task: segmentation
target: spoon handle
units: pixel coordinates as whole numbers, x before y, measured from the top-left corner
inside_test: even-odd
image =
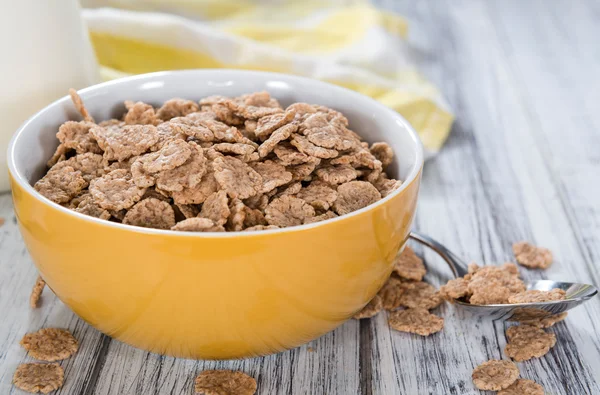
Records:
[[[449,250],[444,246],[428,236],[412,231],[409,237],[418,242],[430,248],[439,254],[447,263],[450,267],[455,277],[462,277],[468,274],[468,269],[466,263],[461,259]]]

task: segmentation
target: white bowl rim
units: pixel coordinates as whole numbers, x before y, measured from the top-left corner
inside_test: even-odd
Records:
[[[71,99],[67,95],[56,100],[45,107],[32,116],[21,125],[12,137],[8,147],[7,159],[9,171],[15,181],[25,190],[42,203],[49,205],[62,212],[75,217],[102,225],[139,233],[158,235],[180,236],[198,238],[258,237],[263,235],[284,233],[308,230],[356,216],[373,209],[392,199],[399,194],[418,177],[424,163],[422,143],[417,133],[409,122],[397,112],[369,97],[346,88],[315,79],[288,74],[271,72],[231,69],[188,69],[184,70],[161,71],[130,76],[108,81],[78,90],[79,94],[84,95],[99,89],[105,89],[135,80],[152,80],[163,77],[180,74],[190,74],[229,73],[244,76],[258,75],[291,81],[296,83],[315,84],[334,91],[336,94],[351,96],[357,101],[370,102],[375,105],[383,112],[394,118],[404,126],[415,144],[416,150],[415,155],[416,159],[410,172],[399,188],[380,200],[354,212],[318,222],[283,228],[257,231],[217,232],[197,232],[166,230],[140,227],[104,220],[73,211],[46,198],[33,188],[25,177],[18,171],[15,161],[15,148],[19,142],[19,138],[22,133],[31,123],[44,115],[46,111],[62,102]]]

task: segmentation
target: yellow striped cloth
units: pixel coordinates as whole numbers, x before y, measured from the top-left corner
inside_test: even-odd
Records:
[[[261,0],[83,0],[84,15],[104,78],[111,79],[126,75],[165,70],[197,68],[231,68],[274,71],[301,75],[326,81],[352,89],[372,97],[402,114],[419,132],[428,156],[436,154],[447,138],[454,116],[436,87],[419,75],[411,63],[410,48],[406,41],[408,30],[407,22],[401,16],[377,9],[365,1]]]

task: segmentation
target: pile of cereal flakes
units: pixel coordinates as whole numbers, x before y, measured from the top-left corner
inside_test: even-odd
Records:
[[[437,307],[445,300],[454,303],[458,300],[462,302],[481,305],[493,304],[545,302],[566,299],[566,292],[560,289],[554,289],[547,291],[527,290],[524,282],[520,279],[517,266],[512,263],[506,263],[501,266],[487,266],[481,267],[475,264],[469,265],[469,273],[464,277],[451,280],[437,291],[433,286],[422,281],[427,271],[422,261],[408,245],[396,258],[392,275],[376,295],[354,318],[359,319],[371,318],[383,310],[388,310],[388,321],[391,328],[398,331],[413,333],[423,336],[428,336],[443,330],[444,320],[428,311]],[[503,352],[514,361],[519,362],[544,356],[556,343],[556,335],[543,330],[565,319],[567,312],[548,316],[546,311],[530,307],[524,307],[510,319],[520,324],[506,329],[507,344]],[[531,380],[519,378],[520,374],[516,364],[508,360],[490,360],[475,368],[472,375],[473,383],[478,389],[496,391],[501,395],[516,395],[521,394],[544,395],[543,387]],[[513,244],[513,252],[518,263],[529,268],[548,268],[553,260],[552,254],[548,249],[536,246],[526,241]]]
[[[379,142],[369,145],[348,127],[348,121],[344,115],[330,108],[303,103],[296,103],[284,108],[265,91],[232,98],[212,95],[197,102],[177,98],[168,100],[159,109],[142,102],[124,102],[126,110],[124,117],[95,123],[75,91],[70,90],[71,98],[84,120],[67,122],[60,126],[57,135],[60,144],[50,161],[48,173],[35,184],[35,189],[49,199],[77,212],[106,220],[144,227],[185,231],[252,231],[287,227],[317,222],[353,212],[381,199],[400,186],[401,182],[388,177],[384,170],[393,160],[393,151],[387,143]]]

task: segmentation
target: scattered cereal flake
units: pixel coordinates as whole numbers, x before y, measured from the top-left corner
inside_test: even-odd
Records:
[[[303,188],[298,192],[297,197],[303,199],[317,210],[327,211],[335,201],[337,198],[337,192],[333,189],[327,183],[318,181],[312,181],[307,187]]]
[[[320,163],[321,159],[310,157],[309,161],[305,163],[293,166],[289,166],[285,169],[292,173],[292,181],[302,181],[311,175],[311,174]]]
[[[382,310],[383,306],[383,302],[381,297],[377,293],[370,302],[360,311],[356,313],[353,317],[355,319],[361,319],[370,318],[376,315]]]
[[[431,284],[420,281],[418,282],[411,282],[403,283],[402,286],[406,289],[400,297],[400,305],[410,308],[419,308],[432,309],[440,305],[442,301],[438,291]]]
[[[188,218],[192,218],[197,217],[200,212],[200,210],[197,206],[189,204],[175,204],[175,206],[180,212],[183,217],[187,219]]]
[[[511,295],[511,291],[507,287],[492,281],[485,284],[488,288],[482,287],[475,289],[469,299],[469,303],[475,305],[505,304],[508,303],[508,299]],[[469,290],[471,291],[470,285]]]
[[[257,387],[256,380],[243,372],[226,370],[209,370],[201,372],[196,378],[194,388],[197,395],[251,395],[255,394]]]
[[[370,150],[371,154],[381,162],[383,169],[387,168],[391,164],[393,160],[394,154],[392,148],[387,143],[383,142],[376,142],[371,145]]]
[[[556,343],[556,336],[552,333],[547,333],[542,329],[534,326],[526,325],[510,326],[506,331],[508,342],[504,351],[507,356],[518,362],[540,357],[546,354]]]
[[[205,201],[199,214],[200,217],[211,219],[215,224],[220,225],[224,225],[227,221],[230,214],[230,210],[228,205],[229,201],[227,195],[225,191],[218,191],[209,196]]]
[[[159,229],[169,229],[175,225],[175,214],[170,204],[161,200],[153,198],[148,198],[136,203],[127,213],[123,219],[123,223],[136,226]]]
[[[468,272],[469,274],[473,274],[478,271],[481,267],[477,264],[474,262],[472,262],[468,264]]]
[[[19,365],[16,370],[13,377],[13,382],[16,387],[22,390],[32,393],[40,393],[47,394],[62,387],[64,380],[64,369],[57,363],[46,364],[44,363],[25,363]]]
[[[251,145],[242,143],[219,143],[213,145],[212,148],[217,151],[223,153],[227,154],[246,155],[250,155],[255,151],[255,147]]]
[[[304,224],[308,224],[318,222],[324,221],[330,219],[338,217],[336,216],[338,215],[331,211],[326,211],[325,213],[318,215],[314,217],[309,217],[304,220]]]
[[[281,142],[288,139],[297,129],[297,124],[287,124],[277,129],[271,134],[267,140],[266,140],[259,146],[258,151],[260,157],[264,157],[274,150],[277,145]]]
[[[263,162],[256,162],[249,165],[262,177],[263,183],[260,193],[266,193],[279,186],[286,184],[292,180],[292,173],[287,171],[283,165],[277,164],[272,161],[268,160]]]
[[[189,218],[175,224],[171,229],[178,231],[201,232],[222,232],[226,230],[223,227],[223,226],[215,224],[212,220],[205,218],[200,218]]]
[[[278,157],[282,164],[287,165],[297,165],[305,163],[309,161],[311,157],[310,156],[300,152],[287,142],[283,142],[276,145],[274,149],[274,154]]]
[[[505,360],[489,360],[476,367],[472,374],[472,380],[476,387],[481,390],[486,390],[497,391],[510,387],[518,378],[520,373],[517,366],[513,362]]]
[[[156,113],[157,117],[165,121],[169,120],[176,117],[184,117],[192,113],[196,113],[200,110],[199,105],[193,101],[179,98],[175,98],[167,101],[158,109]]]
[[[380,200],[381,196],[375,187],[368,182],[360,181],[352,181],[341,185],[337,189],[338,196],[333,205],[333,209],[337,214],[342,215],[358,210]]]
[[[197,187],[193,188],[187,187],[180,191],[173,192],[173,199],[176,204],[202,204],[210,195],[218,190],[218,184],[214,176],[214,172],[210,170],[205,173]]]
[[[294,118],[296,114],[294,110],[288,110],[283,113],[279,113],[263,117],[258,120],[254,133],[257,138],[264,140],[269,137],[271,133],[283,126],[291,122]]]
[[[81,98],[78,94],[77,91],[71,88],[70,90],[69,88],[69,94],[74,105],[77,111],[81,114],[84,119],[84,121],[88,122],[95,123],[95,122],[93,118],[89,113],[86,108]]]
[[[512,295],[508,299],[508,303],[532,303],[553,301],[564,300],[566,299],[566,292],[561,289],[553,289],[549,291],[529,290]]]
[[[118,211],[123,209],[127,209],[139,201],[145,192],[145,188],[138,187],[133,181],[131,173],[126,170],[114,170],[107,174],[91,181],[89,189],[96,203],[101,207],[105,209]]]
[[[470,303],[483,305],[488,304],[501,304],[508,303],[508,297],[512,294],[525,291],[526,287],[522,280],[518,279],[518,272],[514,264],[506,264],[502,266],[487,266],[483,267],[471,266],[470,270],[474,270],[468,286],[469,292],[473,294],[470,299]]]
[[[270,225],[275,225],[281,227],[290,226],[302,225],[306,218],[315,216],[314,208],[302,199],[301,199],[287,195],[275,199],[271,201],[265,210],[265,218]]]
[[[352,166],[348,165],[330,165],[328,166],[322,167],[316,170],[315,173],[319,178],[326,182],[330,184],[341,184],[352,181],[357,178],[357,172]]]
[[[446,285],[441,286],[439,291],[442,298],[450,302],[452,302],[457,299],[468,296],[469,295],[468,286],[468,280],[461,277],[448,281]]]
[[[324,159],[334,158],[338,156],[339,152],[337,150],[325,148],[317,146],[309,141],[306,137],[299,135],[294,135],[291,140],[291,144],[297,148],[301,152],[311,156],[319,158]]]
[[[41,194],[54,202],[59,204],[68,202],[77,195],[89,184],[82,176],[80,171],[76,171],[72,166],[64,166],[55,170],[51,169],[43,178],[36,182],[34,188]]]
[[[26,334],[21,340],[20,344],[24,349],[28,351],[29,355],[33,358],[44,361],[52,362],[65,359],[77,352],[78,348],[78,342],[68,330],[56,328],[43,328],[35,332]]]
[[[150,125],[127,125],[120,128],[110,128],[97,126],[90,129],[90,133],[95,137],[99,145],[104,151],[104,155],[107,160],[116,160],[123,161],[129,159],[130,157],[140,155],[148,151],[152,146],[158,142],[159,138],[156,126]]]
[[[5,223],[5,219],[2,217],[0,217],[0,227],[4,225]]]
[[[382,297],[383,308],[387,310],[394,310],[401,306],[401,297],[406,289],[403,285],[402,281],[395,277],[391,276],[380,290],[378,294]]]
[[[529,325],[534,326],[540,328],[548,328],[559,322],[564,320],[568,314],[566,311],[561,313],[542,318],[525,320],[519,320],[522,325]]]
[[[527,242],[519,242],[514,244],[513,245],[513,251],[518,263],[529,268],[537,268],[546,269],[552,264],[553,258],[551,251],[546,248],[538,247]]]
[[[150,105],[142,102],[136,102],[126,101],[125,106],[127,109],[124,119],[125,124],[132,125],[157,125],[162,122],[156,115],[154,108]]]
[[[263,181],[261,175],[246,164],[238,159],[231,157],[216,158],[213,165],[215,173],[215,177],[220,186],[226,191],[231,198],[245,199],[255,195],[261,191],[263,187]]]
[[[255,231],[266,230],[279,229],[279,227],[278,226],[270,225],[254,225],[256,226],[249,227],[243,230],[244,231]]]
[[[41,297],[41,295],[46,284],[42,277],[38,275],[36,282],[31,292],[30,297],[30,307],[32,308],[36,308],[38,307],[38,303]]]
[[[229,207],[230,213],[226,226],[226,229],[230,231],[241,231],[244,227],[244,222],[247,214],[246,207],[240,199],[235,198],[231,200]]]
[[[84,121],[81,122],[67,121],[59,127],[59,130],[56,135],[62,146],[66,149],[74,149],[76,153],[81,154],[89,152],[99,154],[103,153],[97,142],[90,132],[91,128],[97,126],[93,123]]]
[[[544,395],[544,388],[540,385],[531,380],[527,379],[517,379],[513,384],[503,390],[499,391],[497,395]]]
[[[169,170],[160,171],[157,176],[156,183],[159,188],[171,192],[180,192],[187,188],[194,188],[202,182],[203,177],[207,171],[207,161],[202,148],[193,142],[187,142],[191,150],[191,154],[184,164]]]
[[[76,207],[73,208],[74,211],[90,216],[106,220],[110,219],[111,215],[108,211],[102,208],[97,204],[95,202],[93,198],[90,194],[86,194],[78,203]]]
[[[518,276],[519,274],[518,268],[516,264],[509,262],[507,262],[502,265],[501,266],[502,269],[508,272],[514,276]]]
[[[411,247],[406,246],[403,252],[395,257],[394,270],[401,278],[409,279],[407,280],[421,281],[423,277],[426,273],[426,269],[421,258],[419,258]]]
[[[430,313],[427,309],[421,308],[410,308],[405,310],[398,310],[394,311],[389,314],[389,324],[392,329],[404,332],[414,333],[423,336],[428,336],[442,330],[445,321],[442,318]]]
[[[103,175],[104,173],[104,164],[102,155],[91,153],[86,153],[82,154],[79,154],[58,163],[50,171],[60,170],[63,167],[70,166],[76,171],[81,172],[81,175],[84,180],[89,183],[93,179]]]
[[[182,140],[176,139],[169,142],[162,146],[158,151],[145,155],[139,159],[143,164],[143,170],[148,173],[152,174],[173,169],[184,164],[190,157],[195,146]]]

